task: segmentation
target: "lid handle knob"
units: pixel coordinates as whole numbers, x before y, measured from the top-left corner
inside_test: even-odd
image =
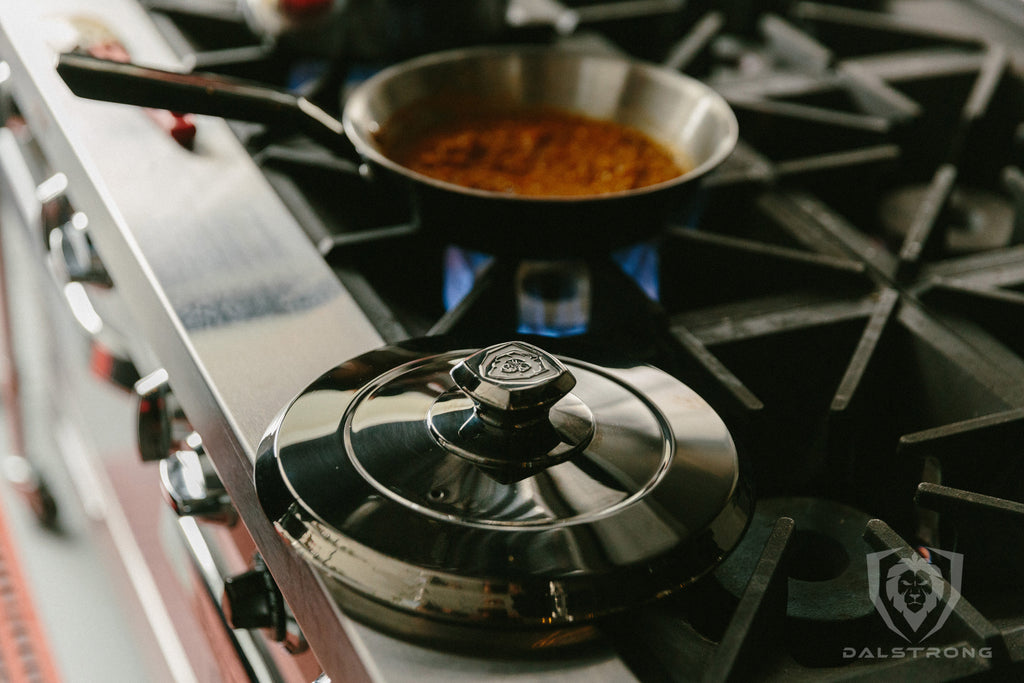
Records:
[[[464,359],[451,370],[452,380],[475,402],[479,418],[498,426],[520,426],[546,417],[550,408],[570,392],[577,380],[559,360],[535,346],[524,342],[514,341],[488,347]]]
[[[522,342],[507,342],[483,349],[464,359],[451,369],[450,375],[457,386],[438,397],[427,414],[428,429],[439,444],[448,451],[473,463],[499,482],[510,483],[567,460],[585,449],[596,431],[593,415],[580,398],[570,393],[577,380],[561,361],[536,347]]]

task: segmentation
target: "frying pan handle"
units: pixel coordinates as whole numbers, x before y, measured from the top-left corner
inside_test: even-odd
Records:
[[[211,74],[167,71],[73,53],[60,54],[57,71],[72,91],[79,96],[92,99],[173,111],[210,115],[277,126],[295,127],[318,141],[347,156],[358,156],[346,137],[341,123],[308,100],[258,83]]]

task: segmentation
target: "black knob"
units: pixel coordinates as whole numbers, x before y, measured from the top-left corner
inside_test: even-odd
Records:
[[[187,439],[193,432],[192,428],[170,388],[168,374],[165,369],[160,368],[139,379],[134,385],[134,390],[137,397],[137,436],[140,458],[146,462],[163,460],[179,450],[188,450]]]
[[[546,414],[549,408],[563,398],[576,385],[576,379],[559,360],[533,345],[515,341],[495,345],[484,349],[463,360],[451,370],[451,378],[475,403],[479,413],[488,415],[495,423],[513,426]]]
[[[257,556],[254,560],[252,570],[225,579],[222,601],[222,610],[226,619],[233,629],[256,629],[263,628],[272,630],[274,640],[281,641],[286,637],[286,613],[283,598],[272,577],[261,558]]]

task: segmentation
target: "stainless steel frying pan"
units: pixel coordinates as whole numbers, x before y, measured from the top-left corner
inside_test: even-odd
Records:
[[[497,47],[450,51],[417,58],[381,71],[355,89],[344,103],[343,124],[302,98],[253,83],[206,75],[175,73],[63,54],[57,69],[75,93],[90,98],[297,127],[342,151],[350,146],[379,173],[400,181],[409,189],[419,228],[444,240],[495,254],[551,258],[600,252],[639,241],[656,234],[697,189],[697,181],[728,157],[739,138],[737,121],[725,100],[704,84],[676,72],[621,57],[539,47]],[[665,182],[624,192],[568,197],[533,197],[478,190],[436,180],[410,170],[386,156],[377,137],[397,112],[422,107],[412,126],[450,114],[436,105],[469,96],[505,106],[544,106],[567,110],[637,128],[673,151],[690,171]]]

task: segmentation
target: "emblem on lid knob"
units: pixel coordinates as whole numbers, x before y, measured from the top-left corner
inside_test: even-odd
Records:
[[[483,414],[497,422],[519,421],[529,414],[546,412],[548,408],[561,399],[576,385],[576,379],[559,360],[535,346],[522,342],[508,342],[486,348],[465,359],[451,371],[451,376],[458,386],[475,401]]]
[[[531,378],[542,374],[548,370],[540,356],[527,353],[521,349],[512,349],[491,360],[490,366],[484,370],[484,375],[490,378],[502,379],[512,376],[523,378]]]

